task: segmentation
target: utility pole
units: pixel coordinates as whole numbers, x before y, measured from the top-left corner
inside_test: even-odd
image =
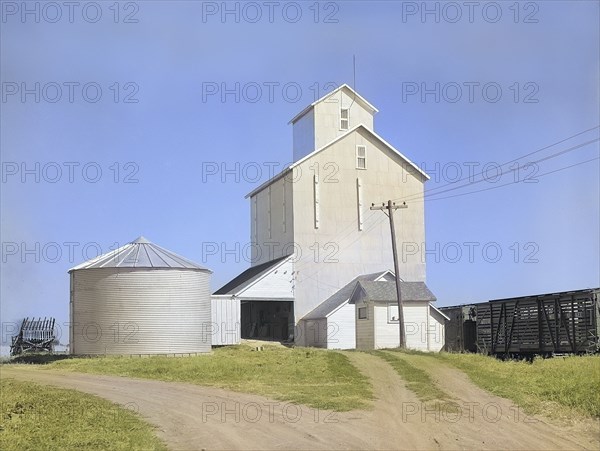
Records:
[[[399,348],[405,348],[406,344],[404,323],[403,308],[401,292],[400,278],[398,257],[393,213],[396,209],[408,208],[405,202],[397,206],[392,200],[388,200],[387,206],[384,202],[381,206],[376,206],[372,203],[371,210],[388,210],[387,214],[389,218],[390,223],[392,246],[393,256],[394,262],[395,278],[397,298],[398,308],[399,332]]]

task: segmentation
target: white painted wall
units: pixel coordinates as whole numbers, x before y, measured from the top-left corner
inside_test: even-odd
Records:
[[[425,351],[429,350],[428,336],[429,324],[429,303],[427,302],[420,303],[412,302],[407,302],[407,305],[405,309],[405,325],[407,344],[410,349],[413,349]]]
[[[318,149],[329,143],[357,125],[362,124],[373,131],[373,114],[364,108],[359,101],[353,101],[350,91],[344,88],[330,97],[314,106],[314,117],[315,130],[314,135],[315,141],[315,145],[314,149]],[[340,113],[342,108],[349,108],[349,125],[348,130],[340,130]]]
[[[444,317],[430,307],[428,302],[417,302],[411,301],[404,304],[403,308],[405,323],[405,332],[407,343],[407,348],[415,350],[440,352],[444,345]],[[381,302],[368,302],[368,308],[369,316],[367,320],[356,320],[357,349],[371,349],[394,348],[399,346],[399,336],[398,323],[388,321],[388,305],[392,305],[392,313],[397,312],[397,307],[393,304]],[[365,305],[361,302],[357,302],[355,307],[358,319],[358,308]]]
[[[256,202],[257,222],[252,221],[251,239],[261,250],[253,256],[253,266],[295,252],[294,275],[295,323],[349,281],[360,274],[370,273],[393,267],[388,221],[383,213],[369,210],[371,203],[423,194],[425,179],[394,152],[365,130],[357,129],[323,151],[298,165],[290,176],[281,178],[251,197],[251,202]],[[350,107],[350,129],[360,123],[373,129],[373,114],[350,96],[351,91],[344,88],[330,98],[316,104],[312,112],[308,113],[294,124],[294,160],[309,150],[319,148],[347,132],[340,130],[339,117],[341,107]],[[402,279],[413,281],[425,281],[425,260],[421,250],[425,241],[424,203],[421,199],[409,203],[409,208],[396,212],[403,227],[397,227],[397,241],[415,246],[420,250],[415,253],[401,253]],[[365,145],[367,149],[367,170],[356,169],[356,145]],[[318,175],[319,206],[319,226],[315,228],[314,175]],[[359,214],[357,184],[358,177],[361,181],[362,199],[362,230],[359,230]],[[304,344],[301,337],[296,343]]]
[[[298,166],[301,175],[294,184],[294,241],[302,253],[295,265],[297,279],[295,292],[296,304],[295,312],[297,321],[334,293],[336,289],[361,274],[370,273],[393,267],[393,259],[390,242],[389,222],[382,212],[369,210],[371,203],[391,198],[401,198],[410,194],[422,193],[424,185],[421,178],[408,173],[400,157],[390,151],[368,132],[359,129]],[[419,248],[425,241],[424,214],[424,203],[422,199],[409,203],[409,207],[396,213],[402,224],[397,230],[397,242],[402,243],[416,243]],[[420,252],[410,255],[402,254],[402,279],[412,281],[425,281],[425,262]],[[316,170],[320,171],[320,220],[318,229],[314,225],[314,195],[313,176]],[[367,145],[367,170],[356,169],[355,149],[357,144]],[[363,188],[363,228],[359,231],[356,180],[360,176]]]
[[[212,338],[212,346],[225,345],[232,345],[239,344],[241,339],[241,311],[239,299],[232,299],[230,295],[225,296],[211,295],[211,302],[212,320],[210,334]]]
[[[427,351],[428,349],[427,335],[428,325],[428,311],[429,307],[427,302],[411,302],[404,303],[403,307],[407,348],[416,350]],[[375,344],[376,348],[386,348],[399,346],[399,331],[398,322],[388,322],[388,303],[375,303]],[[391,304],[392,311],[397,313],[397,308],[395,304]]]
[[[318,103],[293,124],[293,152],[294,162],[299,160],[313,151],[326,145],[357,125],[362,124],[373,131],[374,118],[373,113],[367,109],[361,100],[355,97],[351,90],[345,87]],[[349,127],[343,131],[340,127],[340,119],[341,109],[349,109]]]
[[[355,306],[347,302],[327,318],[327,345],[328,349],[356,349],[356,333]]]
[[[397,323],[388,324],[388,309],[386,303],[374,303],[374,314],[373,318],[374,326],[374,349],[387,348],[394,348],[399,346],[399,328]],[[408,343],[408,333],[407,335],[407,345]],[[405,314],[407,313],[405,308],[404,310]]]
[[[293,275],[294,267],[292,259],[285,261],[273,271],[267,274],[239,294],[242,298],[265,299],[292,299],[294,296],[293,284],[294,285]]]
[[[303,320],[301,323],[304,337],[300,337],[299,341],[302,345],[329,349],[356,349],[356,330],[354,306],[346,303],[327,318],[311,320]]]
[[[294,161],[297,161],[314,150],[315,150],[315,138],[314,115],[314,110],[312,109],[294,123],[293,128],[293,157]]]
[[[445,323],[447,320],[438,312],[434,309],[430,307],[429,330],[429,346],[430,350],[436,352],[440,352],[444,348],[445,342]]]
[[[254,266],[286,255],[290,255],[294,253],[293,188],[293,175],[281,178],[251,197],[250,201],[256,210],[256,221],[251,216],[251,240],[252,244],[251,265]]]

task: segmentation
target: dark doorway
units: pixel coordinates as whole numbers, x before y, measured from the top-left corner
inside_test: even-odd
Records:
[[[241,334],[242,338],[263,339],[268,340],[287,341],[293,338],[292,334],[294,323],[293,301],[242,301],[241,308],[241,324],[242,322]]]

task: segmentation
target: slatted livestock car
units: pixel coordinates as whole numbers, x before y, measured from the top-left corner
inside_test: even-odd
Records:
[[[572,354],[594,353],[600,351],[600,307],[599,300],[600,288],[494,300],[475,304],[441,308],[451,319],[446,325],[446,349],[450,351],[474,351],[501,357],[516,356],[527,357],[535,355]]]

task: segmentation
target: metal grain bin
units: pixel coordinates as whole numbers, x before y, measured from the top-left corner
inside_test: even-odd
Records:
[[[141,237],[124,246],[70,269],[70,353],[80,355],[99,355],[106,354],[139,355],[163,354],[174,355],[203,353],[211,351],[211,312],[210,283],[211,271],[154,244]]]

